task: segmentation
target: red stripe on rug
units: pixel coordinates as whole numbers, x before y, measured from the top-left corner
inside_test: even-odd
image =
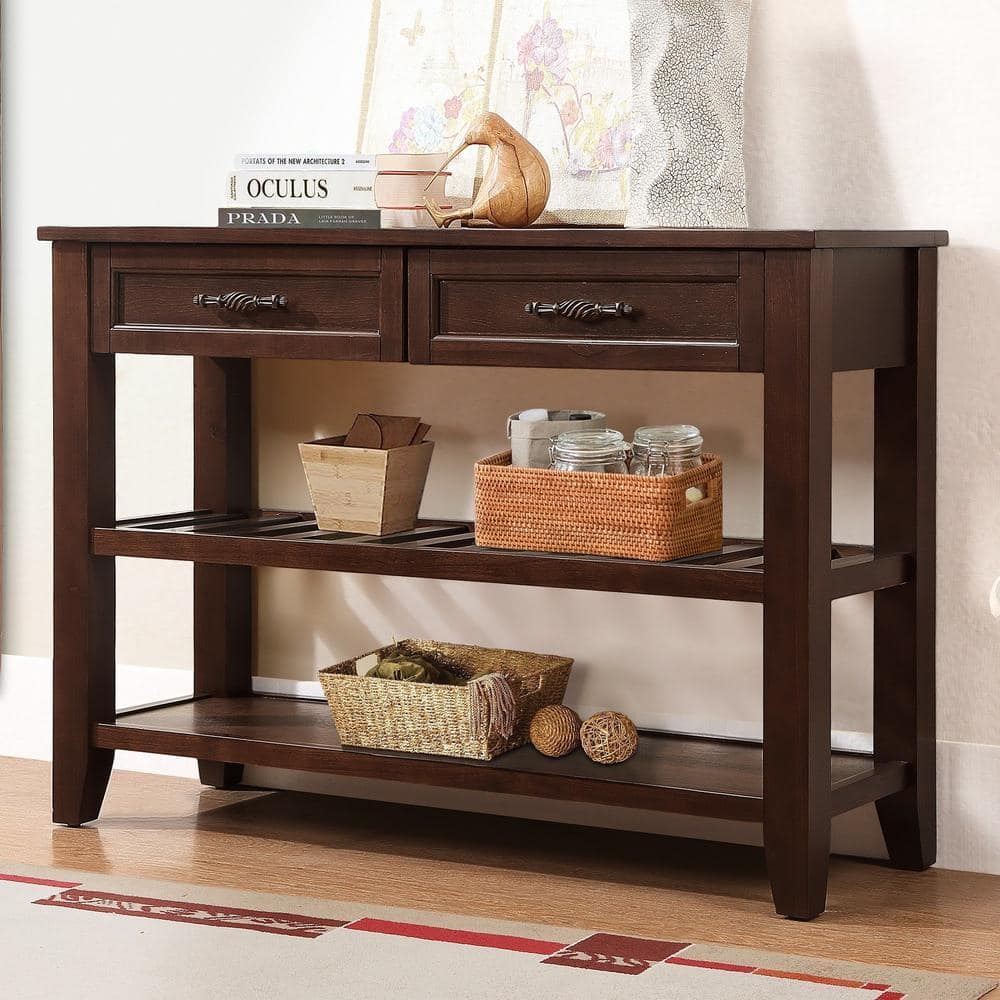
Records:
[[[344,926],[348,921],[321,918],[300,914],[264,911],[172,900],[157,899],[91,891],[73,888],[55,896],[33,901],[40,905],[49,905],[83,910],[217,927],[226,927],[292,936],[317,938],[330,929]]]
[[[498,934],[458,930],[435,926],[400,922],[370,918],[363,918],[346,925],[345,929],[366,931],[448,943],[470,945],[532,954],[549,955],[560,950],[566,946],[564,942],[555,942]]]
[[[722,971],[727,971],[743,973],[752,973],[756,971],[756,967],[739,965],[719,962],[696,960],[675,956],[665,960],[667,964],[671,964]]]
[[[754,970],[753,974],[775,978],[795,980],[825,985],[862,989],[866,987],[866,983],[830,977],[817,976],[805,973],[759,968]]]
[[[55,888],[74,888],[80,885],[81,883],[54,880],[20,875],[0,873],[0,881],[6,881],[25,884],[38,885]]]
[[[887,984],[866,983],[811,975],[803,973],[773,970],[727,963],[688,959],[679,956],[675,956],[664,960],[667,964],[759,975],[810,982],[818,984],[877,991],[892,990]],[[874,1000],[905,1000],[904,994],[888,992]]]

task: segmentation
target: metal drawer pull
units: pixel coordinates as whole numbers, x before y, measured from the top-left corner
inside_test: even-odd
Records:
[[[575,299],[552,303],[534,302],[526,303],[524,307],[525,312],[540,316],[549,315],[557,315],[585,322],[595,322],[606,316],[630,316],[634,310],[632,304],[621,302],[603,304],[585,300]]]
[[[194,296],[193,303],[201,307],[218,306],[231,311],[242,313],[254,312],[260,309],[275,309],[284,308],[288,303],[287,297],[279,294],[263,295],[232,291],[220,295],[198,294]]]

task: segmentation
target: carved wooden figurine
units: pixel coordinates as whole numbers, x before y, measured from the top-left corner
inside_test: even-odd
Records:
[[[495,113],[486,112],[471,124],[462,143],[441,166],[434,178],[462,151],[471,145],[487,145],[492,153],[489,166],[471,206],[444,213],[432,198],[425,196],[424,201],[428,211],[439,227],[447,227],[452,221],[464,219],[483,220],[504,227],[528,226],[537,219],[545,207],[550,191],[550,174],[546,161],[537,149],[504,119]]]

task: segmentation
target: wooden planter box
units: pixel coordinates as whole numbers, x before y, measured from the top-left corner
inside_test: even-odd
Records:
[[[428,441],[393,449],[369,449],[343,446],[344,435],[300,444],[299,449],[319,529],[383,535],[412,529],[416,524],[434,444]]]

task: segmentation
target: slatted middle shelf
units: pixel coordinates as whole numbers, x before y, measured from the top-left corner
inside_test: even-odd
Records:
[[[758,539],[726,539],[721,550],[696,557],[660,563],[624,559],[486,549],[476,545],[473,524],[456,520],[423,521],[412,530],[382,537],[320,530],[311,514],[275,510],[227,513],[198,510],[119,521],[114,528],[93,528],[92,548],[95,555],[156,558],[228,565],[265,566],[509,584],[753,602],[764,600],[764,544]],[[869,547],[836,544],[831,552],[833,596],[840,597],[896,586],[912,579],[912,558],[906,553],[873,554]]]

